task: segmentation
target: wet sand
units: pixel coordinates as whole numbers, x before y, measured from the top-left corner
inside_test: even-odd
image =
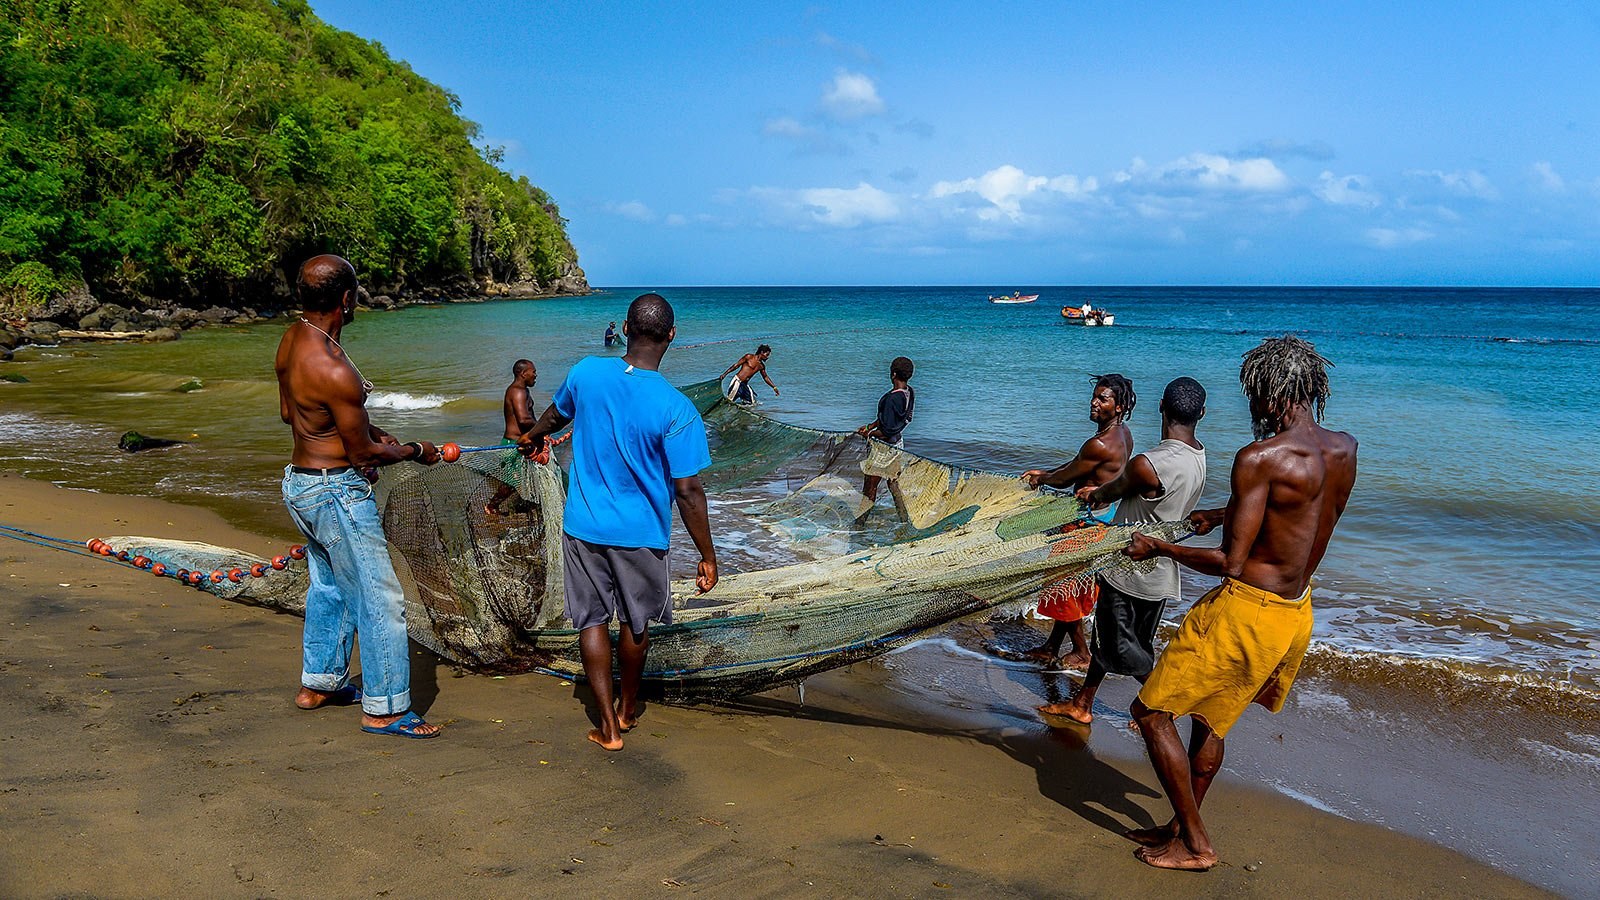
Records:
[[[298,710],[290,703],[298,675],[300,619],[226,602],[131,569],[5,539],[0,550],[0,896],[527,895],[592,892],[861,896],[1130,896],[1177,891],[1216,895],[1535,896],[1537,889],[1447,849],[1372,825],[1353,822],[1227,778],[1214,787],[1206,808],[1222,863],[1207,875],[1159,872],[1137,862],[1119,830],[1164,821],[1167,809],[1148,766],[1133,755],[1091,752],[1069,733],[953,727],[888,699],[873,678],[836,673],[809,680],[803,708],[789,689],[717,707],[649,706],[623,754],[604,754],[584,739],[583,688],[538,675],[499,679],[464,674],[416,649],[413,691],[420,710],[447,728],[437,741],[409,741],[361,734],[356,709]],[[211,513],[151,500],[77,492],[0,474],[0,522],[67,537],[132,533],[205,540],[259,553],[281,550],[282,542],[237,530]],[[282,523],[263,523],[261,531],[282,535]]]

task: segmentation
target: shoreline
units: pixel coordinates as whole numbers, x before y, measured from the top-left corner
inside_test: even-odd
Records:
[[[6,540],[0,677],[5,683],[7,768],[0,799],[8,823],[0,887],[8,895],[298,892],[389,888],[397,868],[409,883],[482,883],[484,892],[533,894],[566,877],[585,890],[638,890],[659,884],[749,895],[816,887],[833,894],[1074,894],[1132,896],[1182,886],[1210,894],[1264,891],[1308,894],[1537,896],[1539,890],[1447,848],[1313,808],[1225,771],[1206,809],[1223,864],[1205,876],[1160,872],[1138,863],[1115,828],[1150,825],[1167,810],[1146,762],[1113,734],[1097,733],[1087,748],[1068,733],[973,725],[962,711],[911,696],[890,665],[867,664],[809,679],[806,706],[784,689],[717,706],[652,706],[622,755],[602,755],[585,741],[579,687],[536,675],[501,678],[459,674],[423,650],[413,659],[418,708],[448,728],[438,741],[412,743],[360,734],[353,710],[298,711],[290,702],[298,666],[299,619],[219,600],[133,570]],[[0,473],[0,514],[9,524],[67,537],[129,533],[191,537],[259,553],[280,545],[203,510],[145,498],[70,490]],[[1269,753],[1257,726],[1240,743],[1240,758]],[[1286,714],[1251,718],[1274,733],[1291,725]],[[990,666],[987,678],[1014,682],[1013,673]],[[275,845],[302,848],[293,855],[260,852]],[[568,810],[570,822],[554,824],[551,810]],[[988,685],[968,683],[976,702]]]

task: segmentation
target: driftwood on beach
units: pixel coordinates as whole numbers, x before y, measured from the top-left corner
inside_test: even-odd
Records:
[[[89,341],[133,341],[158,342],[178,339],[180,333],[174,328],[159,328],[146,331],[111,331],[63,329],[55,333],[56,338]]]

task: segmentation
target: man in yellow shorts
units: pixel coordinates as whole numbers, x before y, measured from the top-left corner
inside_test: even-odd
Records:
[[[1201,535],[1221,524],[1225,534],[1220,548],[1185,547],[1136,534],[1125,553],[1134,560],[1167,557],[1202,573],[1224,577],[1222,584],[1194,603],[1131,708],[1175,815],[1167,825],[1127,833],[1141,845],[1136,857],[1154,867],[1208,870],[1218,860],[1198,810],[1223,761],[1223,737],[1252,702],[1280,711],[1311,638],[1310,582],[1351,493],[1357,470],[1357,442],[1349,434],[1327,430],[1319,424],[1329,392],[1325,361],[1307,341],[1289,336],[1267,339],[1245,355],[1240,376],[1257,440],[1236,453],[1231,479],[1231,495],[1225,509],[1197,511],[1189,519]],[[1175,726],[1175,718],[1187,715],[1193,719],[1187,754]]]

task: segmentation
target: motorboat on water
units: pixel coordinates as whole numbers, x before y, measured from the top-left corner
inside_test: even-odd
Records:
[[[1115,322],[1115,315],[1103,308],[1095,308],[1089,302],[1084,302],[1080,307],[1064,306],[1060,312],[1066,324],[1091,327],[1100,326],[1113,326]]]
[[[1010,296],[988,296],[989,302],[996,304],[1018,304],[1031,303],[1038,300],[1039,294],[1023,295],[1019,292],[1015,292]]]

